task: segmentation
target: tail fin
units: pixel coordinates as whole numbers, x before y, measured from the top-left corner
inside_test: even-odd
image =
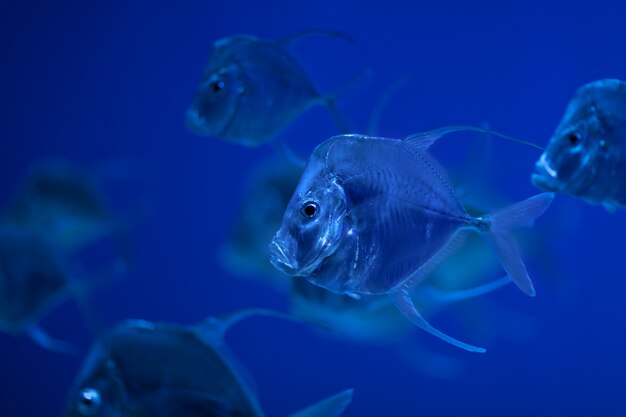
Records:
[[[528,226],[548,208],[554,197],[554,193],[543,193],[495,212],[486,217],[489,227],[484,236],[494,253],[498,256],[503,267],[507,273],[521,290],[531,296],[535,296],[535,290],[516,246],[508,233],[510,230],[524,226]]]
[[[352,400],[353,390],[349,389],[312,405],[303,410],[291,415],[290,417],[338,417],[343,413]]]

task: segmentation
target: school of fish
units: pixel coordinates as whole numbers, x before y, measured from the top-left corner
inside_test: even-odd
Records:
[[[289,312],[278,312],[242,306],[241,310],[218,317],[199,318],[194,326],[129,319],[99,333],[68,395],[65,416],[184,416],[259,417],[265,415],[244,368],[222,340],[228,328],[246,317],[267,316],[291,320],[303,325],[318,324],[333,335],[365,343],[394,343],[413,334],[414,326],[470,353],[487,349],[464,342],[431,325],[429,319],[454,302],[484,296],[512,282],[527,296],[536,292],[521,255],[527,245],[516,243],[515,230],[532,225],[550,206],[556,194],[578,198],[612,212],[626,206],[626,82],[615,79],[596,80],[577,89],[546,148],[538,158],[530,181],[542,192],[515,203],[497,207],[473,197],[483,207],[473,207],[451,175],[434,157],[429,148],[445,136],[463,132],[475,132],[527,144],[489,129],[467,126],[446,126],[423,132],[407,132],[403,139],[358,133],[349,127],[336,104],[345,86],[322,94],[290,50],[293,41],[316,34],[353,42],[349,36],[328,30],[310,30],[272,41],[241,33],[215,41],[184,122],[191,133],[250,147],[271,144],[279,154],[253,171],[233,233],[218,255],[223,268],[234,276],[244,276],[266,282],[289,297]],[[98,271],[80,269],[82,249],[108,238],[119,251],[126,232],[124,223],[108,209],[107,198],[94,176],[64,160],[35,163],[0,216],[0,331],[27,335],[46,349],[67,353],[75,351],[71,344],[48,335],[38,322],[67,298],[79,300],[120,273],[119,264],[129,260],[122,254]],[[283,135],[287,127],[313,106],[326,106],[337,126],[337,136],[321,138],[306,162],[294,154]],[[459,374],[459,361],[415,346],[403,355],[422,373],[444,378]],[[295,413],[293,417],[338,417],[351,404],[353,392],[349,388]]]

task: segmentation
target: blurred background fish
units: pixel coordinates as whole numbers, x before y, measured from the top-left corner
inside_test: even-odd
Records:
[[[74,286],[64,261],[49,243],[49,241],[27,229],[5,227],[0,228],[0,330],[14,334],[25,333],[38,344],[47,349],[68,353],[73,350],[70,344],[50,337],[38,324],[39,320],[62,302],[77,294],[78,288]]]
[[[310,30],[294,34],[278,40],[267,40],[247,35],[237,35],[217,40],[214,44],[194,100],[186,115],[185,123],[189,130],[198,135],[215,137],[247,146],[255,146],[273,140],[283,129],[311,107],[318,105],[326,106],[330,111],[340,132],[347,132],[348,127],[335,104],[338,94],[345,86],[330,94],[321,94],[315,87],[304,69],[293,56],[288,47],[294,40],[311,35],[326,35],[353,42],[349,36],[338,32],[319,30]]]
[[[269,252],[268,245],[280,224],[282,215],[304,169],[281,157],[272,157],[260,162],[251,170],[247,183],[243,188],[242,203],[229,236],[220,251],[220,260],[222,265],[227,271],[236,276],[259,279],[267,282],[271,282],[276,288],[285,289],[290,286],[290,279],[277,271],[269,261]]]
[[[2,260],[1,286],[2,308],[0,329],[10,333],[26,333],[37,343],[45,348],[68,353],[75,350],[70,344],[50,337],[38,323],[44,317],[63,301],[72,298],[77,302],[89,327],[98,326],[97,314],[89,305],[88,298],[91,292],[124,275],[130,259],[130,244],[124,223],[109,208],[104,193],[87,171],[82,171],[66,160],[51,159],[35,162],[10,200],[0,219],[0,256]],[[86,254],[90,246],[111,238],[112,254],[107,258],[97,257],[97,262],[92,262]]]
[[[39,161],[33,164],[8,204],[3,217],[4,222],[19,228],[27,228],[47,239],[56,250],[69,255],[73,254],[86,247],[106,238],[113,238],[123,252],[129,250],[125,223],[112,212],[104,192],[98,185],[98,179],[86,170],[82,170],[64,159],[48,159]]]
[[[211,317],[195,326],[186,326],[137,320],[128,320],[117,325],[95,343],[80,372],[68,400],[65,416],[98,416],[103,417],[126,416],[174,416],[197,417],[205,416],[260,417],[264,415],[250,384],[246,379],[246,372],[223,342],[223,337],[228,328],[243,318],[253,315],[272,315],[274,313],[260,310],[248,310],[234,313],[222,318]],[[351,400],[353,391],[347,390],[296,413],[293,417],[335,417],[341,415]]]
[[[388,305],[319,292],[288,288],[278,291],[236,258],[230,270],[219,263],[247,199],[242,187],[272,152],[307,154],[322,140],[339,131],[332,113],[321,99],[299,113],[262,146],[249,149],[231,144],[233,140],[196,141],[181,118],[193,103],[208,52],[207,39],[228,39],[245,33],[269,43],[308,27],[336,28],[355,37],[357,44],[331,36],[303,37],[283,43],[319,96],[340,98],[340,114],[354,133],[373,134],[365,126],[380,92],[402,73],[411,78],[385,106],[384,137],[397,137],[439,126],[492,124],[493,128],[530,141],[550,137],[573,91],[592,80],[623,79],[626,69],[622,48],[624,6],[615,2],[578,3],[522,2],[493,3],[311,2],[92,2],[4,2],[0,15],[0,79],[2,126],[0,192],[3,226],[27,232],[6,216],[24,172],[43,158],[61,157],[98,190],[104,209],[125,232],[74,220],[60,229],[77,233],[48,232],[59,244],[55,247],[45,238],[41,245],[67,279],[61,296],[26,321],[82,353],[130,318],[185,329],[200,317],[255,306],[290,312],[301,301],[305,311],[330,323],[317,327],[274,320],[249,320],[227,333],[228,345],[258,382],[254,396],[268,415],[283,415],[347,387],[355,387],[355,397],[345,416],[574,415],[623,415],[624,355],[626,339],[620,335],[624,310],[619,241],[624,210],[611,214],[578,198],[558,197],[533,229],[516,234],[538,297],[521,297],[516,287],[508,284],[485,297],[457,300],[460,291],[479,287],[503,275],[499,264],[480,239],[473,237],[410,296],[436,327],[491,349],[487,355],[471,355],[415,329]],[[0,392],[0,416],[60,416],[83,355],[62,355],[39,347],[29,339],[0,332],[0,355],[3,383]],[[540,154],[530,148],[510,147],[497,141],[479,166],[464,171],[468,145],[481,141],[453,138],[439,143],[432,153],[450,174],[454,191],[471,214],[478,217],[537,192],[529,177]],[[131,179],[148,174],[141,190],[118,181],[102,183],[98,165],[118,156],[130,160]],[[117,282],[98,267],[120,257],[120,240],[132,240],[132,265]],[[87,385],[71,392],[70,405],[81,401],[87,413],[103,395]],[[129,215],[146,184],[155,199],[147,204],[151,217]],[[369,67],[374,75],[366,88],[351,88],[352,74]],[[101,327],[84,318],[84,307],[96,309]],[[74,294],[95,276],[98,285],[87,288],[88,301]],[[28,290],[26,305],[40,296]],[[258,281],[234,279],[247,274]],[[137,163],[157,168],[145,172]],[[55,277],[55,266],[44,270]]]
[[[570,102],[562,119],[545,151],[535,165],[536,172],[532,175],[532,183],[543,190],[560,192],[580,198],[590,203],[601,205],[611,212],[626,205],[626,164],[624,158],[626,151],[626,82],[614,79],[606,79],[589,83],[580,88]]]

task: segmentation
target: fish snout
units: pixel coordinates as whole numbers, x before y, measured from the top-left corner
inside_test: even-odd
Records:
[[[556,171],[554,170],[546,160],[545,154],[543,154],[539,160],[535,164],[535,172],[531,176],[531,182],[537,187],[546,191],[558,191],[558,179]]]
[[[287,246],[278,236],[275,236],[269,245],[270,261],[273,266],[280,271],[288,275],[295,275],[298,269],[296,260]]]
[[[185,117],[185,126],[193,133],[200,136],[209,136],[210,132],[208,126],[207,119],[203,116],[200,113],[195,107],[190,107],[187,111]]]

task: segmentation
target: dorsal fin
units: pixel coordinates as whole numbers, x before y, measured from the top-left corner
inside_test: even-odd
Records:
[[[354,38],[347,34],[343,32],[325,29],[318,29],[313,28],[309,29],[305,29],[288,35],[281,38],[277,40],[278,43],[284,45],[288,45],[297,40],[301,38],[313,35],[319,35],[332,37],[344,40],[352,44],[356,44],[357,42]]]
[[[215,345],[219,345],[222,341],[225,334],[232,326],[240,321],[253,316],[266,316],[279,318],[291,321],[301,321],[297,317],[276,311],[260,308],[252,308],[237,311],[218,317],[209,317],[200,323],[196,325],[196,332],[200,335],[203,340],[209,344]]]
[[[405,143],[416,150],[425,151],[436,141],[440,138],[449,133],[461,131],[471,131],[485,133],[511,141],[517,143],[535,148],[542,151],[544,149],[532,143],[499,133],[489,129],[463,125],[457,126],[449,126],[407,136],[403,141]]]
[[[198,324],[194,326],[193,330],[199,338],[218,354],[229,367],[235,378],[238,380],[250,401],[252,406],[255,410],[257,416],[264,416],[263,412],[257,400],[257,391],[254,380],[247,370],[230,351],[225,344],[223,339],[226,332],[234,325],[242,320],[254,316],[267,316],[280,318],[292,321],[298,321],[298,319],[290,315],[266,309],[258,308],[240,310],[217,317],[209,317]]]

